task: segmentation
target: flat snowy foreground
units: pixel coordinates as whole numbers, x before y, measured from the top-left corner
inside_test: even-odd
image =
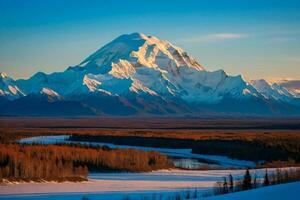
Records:
[[[264,187],[252,190],[234,193],[207,198],[207,200],[251,200],[255,199],[266,200],[292,200],[299,199],[299,196],[300,182],[296,182],[294,183],[290,183],[277,185],[266,187]]]
[[[207,192],[211,189],[216,181],[223,180],[223,177],[227,177],[231,173],[235,180],[239,179],[244,175],[245,171],[243,170],[216,170],[200,171],[178,170],[161,170],[156,172],[146,173],[100,173],[90,174],[89,181],[76,183],[67,182],[63,183],[47,182],[49,183],[25,183],[2,185],[0,187],[0,199],[18,199],[47,198],[61,196],[61,195],[69,197],[76,196],[96,195],[98,197],[104,197],[109,194],[112,195],[112,194],[120,197],[128,194],[133,195],[139,195],[145,193],[162,193],[187,190],[193,190],[196,188],[199,193]],[[258,178],[263,177],[265,170],[261,169],[262,170],[251,170],[252,175],[256,174]],[[271,173],[271,169],[268,171]]]

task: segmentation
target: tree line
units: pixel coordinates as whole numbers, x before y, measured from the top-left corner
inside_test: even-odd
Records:
[[[112,149],[105,147],[94,147],[78,145],[31,145],[9,144],[0,144],[0,180],[37,180],[86,180],[88,171],[119,171],[142,172],[173,167],[172,165],[166,156],[154,151],[146,151],[130,149]]]
[[[276,169],[274,173],[269,173],[267,169],[266,170],[264,176],[264,178],[260,179],[255,175],[253,176],[251,175],[249,170],[247,169],[242,180],[238,180],[234,181],[234,180],[231,174],[230,173],[228,177],[224,177],[224,180],[216,183],[213,191],[214,195],[226,194],[228,193],[241,191],[248,190],[260,187],[279,184],[292,182],[299,181],[300,179],[300,169],[298,168],[294,168],[290,169]]]
[[[68,140],[75,141],[99,142],[112,143],[120,145],[145,146],[150,147],[177,148],[192,148],[193,153],[218,155],[222,155],[244,160],[259,161],[263,160],[268,162],[277,161],[285,161],[293,164],[300,163],[300,145],[299,140],[294,140],[283,138],[276,138],[263,140],[249,140],[245,138],[231,140],[217,139],[205,139],[201,140],[173,138],[155,137],[129,136],[118,136],[96,135],[91,135],[83,134],[85,135],[73,134]]]

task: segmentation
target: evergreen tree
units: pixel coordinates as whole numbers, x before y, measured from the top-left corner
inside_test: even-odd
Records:
[[[270,184],[268,176],[268,173],[266,169],[264,180],[264,186],[269,186]]]
[[[233,178],[231,174],[229,174],[229,191],[232,192],[233,192],[234,183],[233,182]]]
[[[229,193],[228,192],[228,186],[226,177],[224,177],[223,188],[223,194]]]
[[[247,169],[245,174],[244,177],[242,187],[243,190],[248,190],[252,188],[251,180],[251,176],[249,170],[250,169]]]
[[[253,183],[253,188],[256,188],[257,186],[257,175],[255,173]]]

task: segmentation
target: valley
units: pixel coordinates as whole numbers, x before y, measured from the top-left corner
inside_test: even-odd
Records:
[[[66,153],[78,152],[71,160],[78,162],[79,150],[90,151],[103,151],[107,153],[119,151],[121,155],[128,155],[123,159],[137,159],[139,154],[141,160],[145,159],[143,155],[147,152],[153,152],[155,156],[167,156],[171,164],[167,166],[158,164],[151,170],[139,170],[134,166],[141,166],[137,160],[124,168],[119,164],[107,171],[108,168],[103,168],[105,162],[109,163],[110,159],[103,160],[102,165],[91,165],[85,161],[80,163],[87,166],[88,172],[75,172],[85,179],[72,178],[58,179],[54,177],[48,179],[43,177],[32,179],[7,179],[0,187],[1,196],[5,199],[19,199],[24,200],[29,198],[46,199],[68,198],[72,199],[91,198],[106,198],[112,195],[114,199],[135,198],[149,198],[153,196],[165,198],[179,194],[196,192],[199,197],[213,192],[216,182],[231,174],[236,181],[242,179],[246,168],[251,168],[251,174],[262,181],[266,168],[270,175],[278,169],[297,169],[298,163],[300,133],[298,119],[283,120],[266,118],[254,119],[220,119],[142,118],[18,118],[0,118],[0,136],[3,147],[11,145],[17,145],[29,149],[39,148],[46,152],[52,148],[59,149]],[[269,152],[273,157],[263,157]],[[253,150],[262,152],[252,154]]]

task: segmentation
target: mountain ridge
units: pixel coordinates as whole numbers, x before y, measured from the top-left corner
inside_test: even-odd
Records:
[[[42,99],[50,104],[59,102],[66,104],[73,102],[77,102],[89,111],[83,114],[100,115],[190,115],[195,116],[213,113],[225,114],[260,115],[300,115],[300,106],[298,94],[277,83],[270,84],[264,80],[245,81],[241,75],[235,76],[228,75],[224,70],[208,71],[184,50],[166,41],[153,36],[147,36],[141,33],[133,33],[120,36],[104,46],[75,66],[67,68],[65,71],[46,74],[42,72],[38,72],[28,79],[14,80],[1,72],[0,83],[0,95],[10,101],[0,104],[0,108],[6,106],[0,114],[19,113],[14,109],[14,103],[22,104],[22,99],[27,99],[31,95],[47,97]],[[21,115],[25,113],[20,111]]]

